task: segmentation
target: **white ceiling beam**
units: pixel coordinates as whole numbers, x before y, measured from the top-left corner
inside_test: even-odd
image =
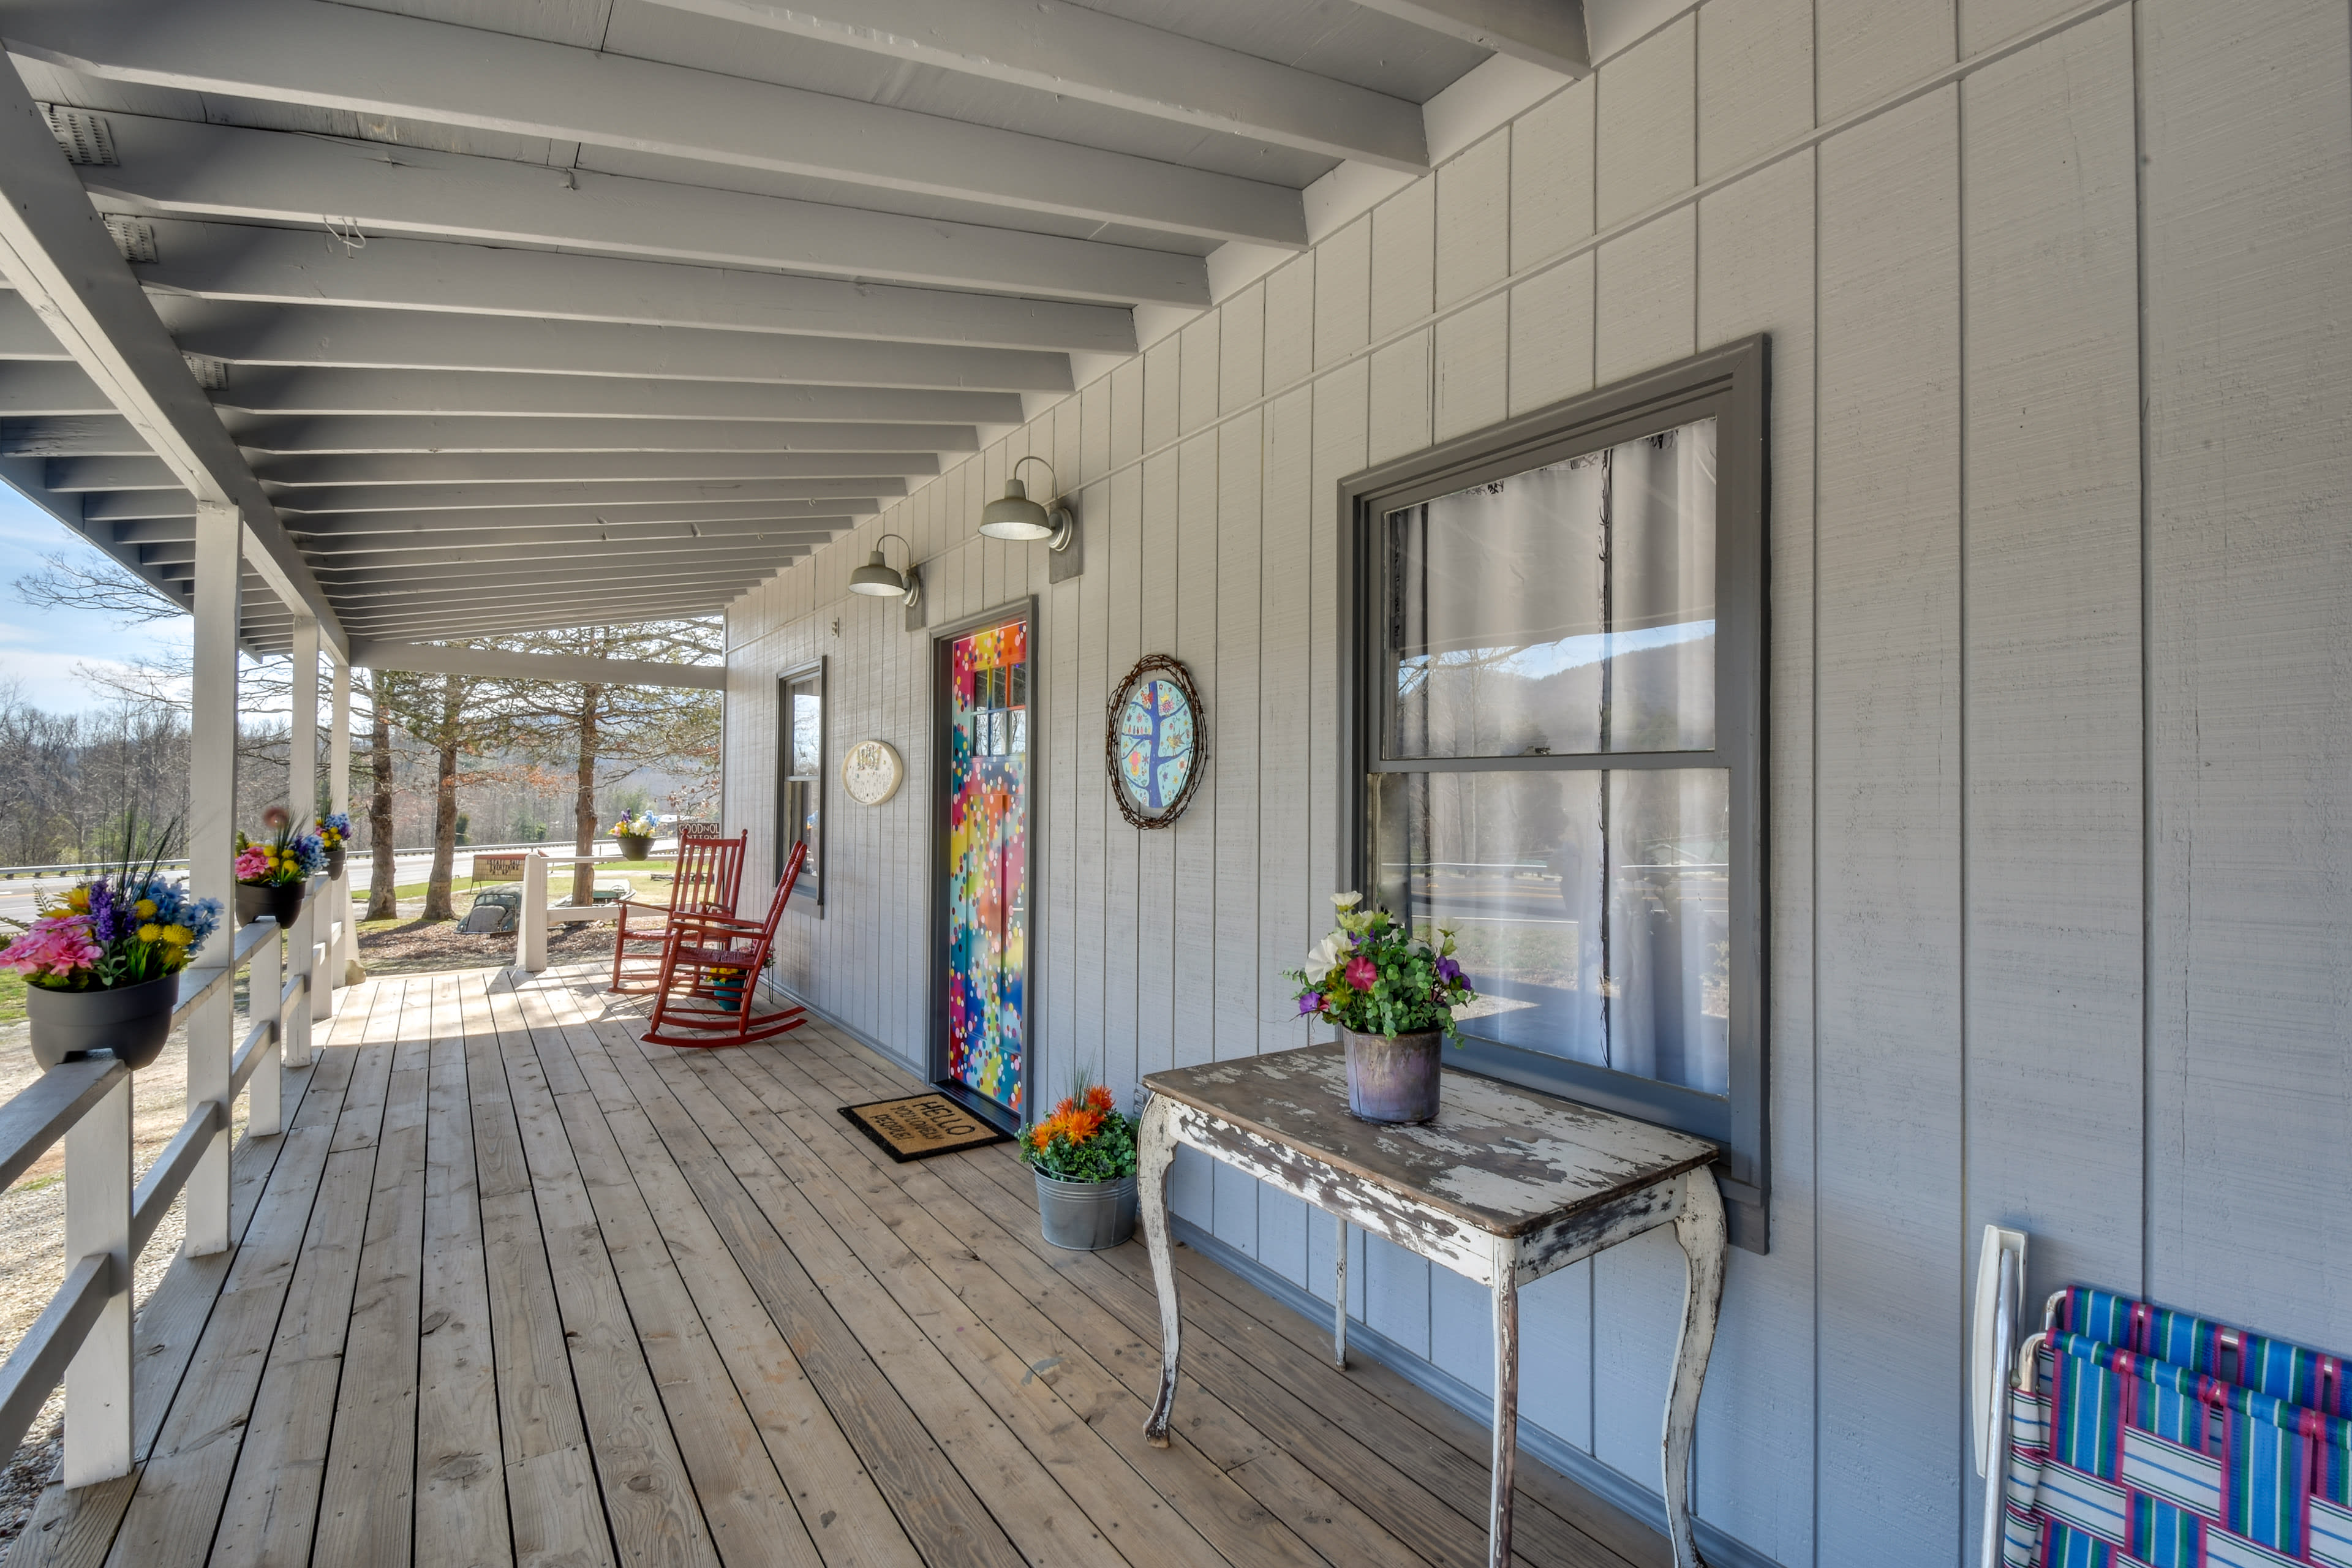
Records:
[[[459,551],[478,546],[523,545],[559,551],[577,546],[611,552],[624,548],[695,549],[740,542],[750,544],[783,536],[803,540],[828,537],[848,526],[847,519],[794,517],[580,525],[551,525],[482,531],[430,528],[395,528],[380,534],[320,535],[310,542],[310,555],[319,572],[362,566],[383,552],[395,550]],[[118,543],[123,530],[167,530],[168,522],[115,523]],[[191,536],[160,531],[139,542],[175,540]]]
[[[100,79],[424,121],[845,183],[877,189],[1197,237],[1304,247],[1307,229],[1299,193],[1284,186],[849,98],[318,0],[19,0],[0,16],[0,28],[12,50]]]
[[[0,457],[151,457],[150,445],[135,432],[128,420],[110,412],[106,415],[20,418],[0,415]]]
[[[1138,348],[1131,311],[1114,306],[997,296],[674,263],[504,248],[471,243],[373,237],[363,248],[346,248],[323,231],[153,218],[157,261],[139,265],[138,275],[150,292],[247,303],[318,304],[1003,348],[1128,354]]]
[[[263,458],[253,467],[282,508],[309,489],[362,485],[422,487],[444,484],[494,485],[572,481],[655,482],[668,480],[772,479],[825,477],[850,479],[877,476],[922,477],[938,473],[939,460],[930,453],[800,453],[614,452],[586,454],[422,454],[396,453]],[[114,462],[121,459],[51,459],[53,481],[60,464]],[[60,486],[53,482],[49,488],[131,488],[127,486]],[[92,468],[92,474],[123,471]]]
[[[81,518],[87,523],[110,523],[128,521],[184,519],[192,523],[195,514],[195,499],[184,491],[140,490],[85,493],[81,498]]]
[[[367,542],[356,548],[320,550],[312,558],[320,573],[417,564],[486,564],[500,562],[540,562],[563,555],[587,553],[613,559],[656,560],[665,556],[698,556],[722,550],[749,552],[824,543],[846,530],[849,520],[794,519],[772,521],[766,529],[652,538],[609,538],[588,534],[516,530],[459,543],[430,538]],[[155,548],[186,558],[184,547],[168,545]]]
[[[1591,74],[1591,67],[1582,0],[1354,0],[1365,7],[1437,33],[1576,79]]]
[[[490,507],[443,511],[390,510],[289,517],[286,526],[306,542],[305,550],[316,550],[319,542],[364,535],[464,532],[520,527],[604,527],[635,521],[677,523],[870,515],[880,510],[879,497],[814,500],[701,500],[643,504],[614,503]]]
[[[634,591],[649,586],[675,587],[686,584],[714,585],[756,581],[781,563],[775,553],[752,561],[741,560],[634,570],[613,566],[566,563],[545,577],[533,577],[530,567],[479,570],[460,575],[425,568],[413,575],[388,575],[336,584],[331,591],[346,615],[401,599],[413,605],[420,595],[462,590],[543,595],[557,591],[609,591],[621,586]]]
[[[362,486],[310,489],[277,496],[281,515],[298,532],[310,518],[349,512],[459,511],[491,508],[586,506],[606,509],[709,501],[898,498],[907,494],[906,481],[893,478],[685,480],[625,483],[561,481],[542,484]],[[178,515],[162,511],[146,515]]]
[[[684,582],[632,588],[561,588],[540,592],[510,592],[498,589],[422,594],[404,600],[353,607],[353,625],[377,631],[415,628],[428,636],[476,635],[498,629],[502,622],[530,625],[529,617],[567,620],[572,624],[594,624],[616,619],[621,613],[679,614],[679,605],[725,601],[741,591],[740,578],[717,582]],[[775,562],[775,570],[783,570],[798,554]]]
[[[154,306],[183,351],[242,365],[538,373],[569,376],[962,390],[1066,392],[1074,385],[1066,353],[508,317],[485,317],[331,306],[266,306],[157,296]]]
[[[728,678],[726,666],[677,664],[658,661],[614,659],[577,655],[529,653],[506,650],[456,647],[354,638],[350,647],[351,663],[356,668],[424,673],[444,673],[588,684],[658,686],[724,690]]]
[[[150,456],[135,457],[69,457],[47,458],[46,466],[47,488],[53,491],[110,491],[133,489],[181,489],[180,481],[162,461]]]
[[[20,295],[11,290],[0,289],[0,361],[71,361],[71,356],[44,323],[37,310]]]
[[[913,451],[939,454],[967,453],[978,450],[977,432],[971,425],[809,423],[577,418],[441,418],[404,416],[245,416],[227,421],[237,446],[267,453],[523,453],[699,452],[839,453]]]
[[[809,272],[886,282],[956,287],[1129,305],[1147,301],[1204,309],[1210,301],[1205,261],[1186,254],[400,146],[107,113],[120,163],[83,169],[86,186],[108,204],[148,215],[249,218],[323,231],[322,214],[363,231],[601,251],[644,258]]]
[[[1077,5],[1044,5],[1026,0],[653,0],[653,4],[1265,142],[1417,174],[1428,172],[1427,154],[1418,105],[1360,87]]]
[[[138,285],[13,66],[0,63],[0,273],[39,311],[47,326],[148,444],[199,498],[236,507],[241,518],[245,551],[282,601],[310,609],[326,643],[339,651],[345,642],[340,623],[277,520],[275,512]],[[65,368],[19,365],[11,370]]]
[[[549,549],[543,553],[485,552],[483,559],[372,561],[367,566],[321,565],[322,580],[333,595],[403,583],[493,581],[521,584],[689,572],[728,571],[775,558],[782,551],[813,549],[830,541],[826,532],[780,533],[763,540],[688,542],[692,547],[644,550],[600,548],[594,541]],[[535,571],[547,574],[541,580],[530,576]]]
[[[603,605],[601,615],[591,618],[566,612],[515,612],[484,616],[471,623],[459,623],[447,616],[437,617],[422,626],[406,626],[393,625],[369,628],[376,635],[414,639],[426,637],[491,637],[587,625],[615,625],[715,616],[740,594],[725,594],[678,600],[656,600],[643,605]]]
[[[773,560],[728,570],[635,580],[610,577],[577,579],[540,586],[516,581],[427,584],[338,595],[339,608],[348,616],[366,615],[412,615],[424,608],[457,603],[499,603],[560,604],[566,595],[579,601],[593,601],[616,593],[738,592],[790,565],[790,560]]]
[[[547,415],[569,417],[1018,424],[1024,420],[1024,403],[1016,393],[942,391],[867,386],[841,387],[625,379],[612,376],[512,374],[469,370],[261,369],[239,366],[213,395],[215,406],[260,415],[427,415],[443,417]]]
[[[79,364],[73,363],[0,362],[0,416],[13,419],[103,415],[114,412],[114,401]]]

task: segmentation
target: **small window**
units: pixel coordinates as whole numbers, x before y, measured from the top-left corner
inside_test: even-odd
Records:
[[[824,884],[823,859],[824,774],[826,742],[824,703],[825,663],[822,661],[785,675],[781,680],[779,820],[774,875],[780,878],[793,844],[805,842],[809,850],[793,896],[821,907]]]
[[[1764,1041],[1762,1037],[1763,344],[1758,340],[1509,423],[1350,480],[1355,612],[1350,650],[1355,885],[1420,929],[1450,928],[1480,999],[1458,1017],[1465,1066],[1711,1137],[1726,1145],[1725,1187],[1742,1241],[1761,1248],[1764,1213]]]

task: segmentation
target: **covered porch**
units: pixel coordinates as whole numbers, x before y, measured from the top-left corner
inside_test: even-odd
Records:
[[[1334,1371],[1324,1332],[1187,1249],[1188,1383],[1173,1447],[1151,1449],[1141,1432],[1159,1374],[1158,1310],[1141,1243],[1104,1254],[1063,1253],[1039,1239],[1030,1180],[1005,1146],[897,1165],[835,1110],[920,1087],[898,1068],[823,1026],[738,1051],[688,1054],[640,1046],[642,1002],[606,994],[600,968],[466,971],[373,980],[343,992],[309,1067],[288,1073],[286,1132],[246,1141],[236,1156],[229,1250],[177,1260],[139,1321],[136,1464],[124,1479],[46,1494],[11,1563],[378,1563],[1221,1564],[1472,1564],[1485,1561],[1487,1431],[1376,1362]],[[1537,1568],[1617,1568],[1668,1562],[1664,1537],[1531,1461],[1521,1467],[1517,1559]]]

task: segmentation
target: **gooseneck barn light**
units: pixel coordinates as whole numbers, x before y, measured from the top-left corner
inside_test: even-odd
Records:
[[[1049,542],[1049,548],[1058,552],[1067,550],[1074,535],[1076,520],[1069,508],[1057,499],[1047,507],[1029,499],[1021,479],[1010,477],[1004,497],[985,505],[977,531],[983,536],[1010,542]],[[1013,466],[1014,476],[1024,463],[1036,462],[1048,468],[1049,482],[1055,482],[1051,463],[1033,455],[1019,459]]]
[[[852,592],[873,596],[901,595],[905,605],[911,609],[919,603],[921,591],[920,577],[911,561],[903,573],[887,566],[881,544],[888,539],[897,538],[911,557],[911,546],[904,537],[892,532],[879,537],[866,564],[853,570],[848,585]]]

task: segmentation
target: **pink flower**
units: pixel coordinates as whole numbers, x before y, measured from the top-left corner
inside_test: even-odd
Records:
[[[1346,978],[1350,987],[1359,991],[1370,992],[1377,982],[1377,971],[1370,961],[1360,956],[1350,960],[1346,968]]]
[[[0,952],[0,963],[32,977],[47,973],[63,975],[95,966],[103,954],[91,938],[87,916],[50,916],[37,921]]]
[[[237,881],[247,881],[261,879],[268,871],[267,857],[259,845],[249,845],[238,854],[234,864],[233,876]]]

